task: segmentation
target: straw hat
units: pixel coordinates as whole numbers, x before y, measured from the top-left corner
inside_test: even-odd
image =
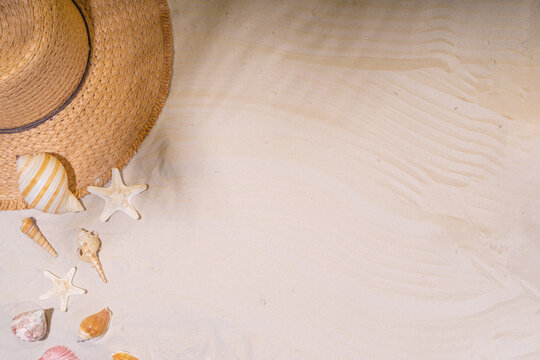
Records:
[[[169,13],[166,0],[0,0],[0,209],[22,209],[27,207],[17,187],[16,156],[44,152],[52,154],[61,160],[68,173],[69,187],[79,198],[87,193],[86,186],[101,185],[109,181],[112,167],[123,167],[130,159],[156,120],[167,96],[171,72],[172,48]]]

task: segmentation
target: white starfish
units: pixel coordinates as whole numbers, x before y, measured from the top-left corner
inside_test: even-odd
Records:
[[[148,185],[144,184],[127,186],[123,183],[120,172],[117,168],[113,168],[111,184],[108,188],[102,187],[88,186],[87,190],[91,193],[96,195],[104,199],[106,203],[103,211],[100,217],[100,221],[104,222],[108,220],[112,214],[119,210],[121,210],[132,218],[136,220],[140,218],[140,215],[131,203],[132,198],[147,189]]]
[[[86,294],[86,290],[73,285],[73,278],[75,274],[76,267],[72,267],[64,277],[60,278],[48,271],[44,271],[44,275],[48,277],[53,283],[52,288],[47,292],[41,295],[38,299],[46,299],[54,295],[58,295],[60,298],[60,308],[63,312],[67,311],[67,303],[69,296],[74,295],[82,294]]]

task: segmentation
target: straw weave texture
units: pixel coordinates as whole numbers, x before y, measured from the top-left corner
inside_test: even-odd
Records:
[[[51,153],[61,160],[68,173],[69,187],[77,197],[84,196],[88,185],[102,185],[110,179],[112,167],[123,167],[130,159],[156,120],[167,96],[171,73],[172,45],[169,13],[166,0],[138,1],[78,0],[88,24],[92,46],[92,52],[88,74],[75,98],[58,114],[37,127],[15,134],[0,134],[0,209],[22,209],[27,207],[17,188],[16,156],[38,152]],[[79,82],[86,63],[87,46],[85,29],[78,10],[69,0],[44,1],[32,1],[33,5],[16,13],[5,1],[0,4],[0,29],[3,34],[1,46],[9,48],[9,53],[0,55],[0,116],[4,122],[0,126],[22,125],[46,114],[65,101]],[[10,32],[6,30],[18,19],[25,19],[24,24],[19,24]]]
[[[0,53],[0,129],[22,126],[37,120],[53,112],[72,94],[79,83],[86,67],[89,47],[87,34],[83,19],[79,11],[71,0],[53,0],[31,1],[27,3],[16,0],[0,1],[1,24]]]

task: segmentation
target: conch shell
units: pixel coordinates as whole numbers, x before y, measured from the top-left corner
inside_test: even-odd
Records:
[[[42,339],[45,335],[47,331],[47,323],[44,310],[40,309],[22,313],[13,318],[11,325],[11,329],[14,335],[21,340],[28,342],[34,342]]]
[[[24,199],[31,208],[35,208],[44,212],[60,214],[61,213],[82,211],[84,208],[78,199],[69,191],[68,187],[67,174],[61,162],[52,155],[44,153],[38,153],[31,155],[25,155],[17,157],[18,183],[19,189]]]
[[[92,339],[96,339],[102,337],[107,331],[109,326],[110,320],[112,313],[108,308],[105,308],[99,312],[89,316],[82,321],[80,325],[79,332],[79,342],[86,341]]]
[[[56,257],[59,255],[57,253],[43,235],[37,226],[36,226],[34,218],[25,218],[22,220],[21,231],[37,243],[54,257]]]
[[[112,359],[115,360],[139,360],[138,358],[126,352],[119,351],[121,352],[112,353]]]
[[[52,348],[51,348],[44,353],[44,355],[38,360],[80,360],[72,351],[67,348],[63,346],[56,346]]]
[[[104,282],[107,283],[107,279],[103,271],[101,263],[97,255],[101,245],[99,237],[94,233],[80,228],[78,238],[79,247],[77,250],[79,257],[84,261],[91,263],[98,273]]]

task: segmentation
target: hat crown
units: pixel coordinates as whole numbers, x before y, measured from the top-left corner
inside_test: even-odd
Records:
[[[67,103],[81,82],[87,66],[90,44],[84,19],[79,9],[72,0],[2,0],[0,4],[0,94],[0,130],[10,130],[17,131],[41,122]]]

